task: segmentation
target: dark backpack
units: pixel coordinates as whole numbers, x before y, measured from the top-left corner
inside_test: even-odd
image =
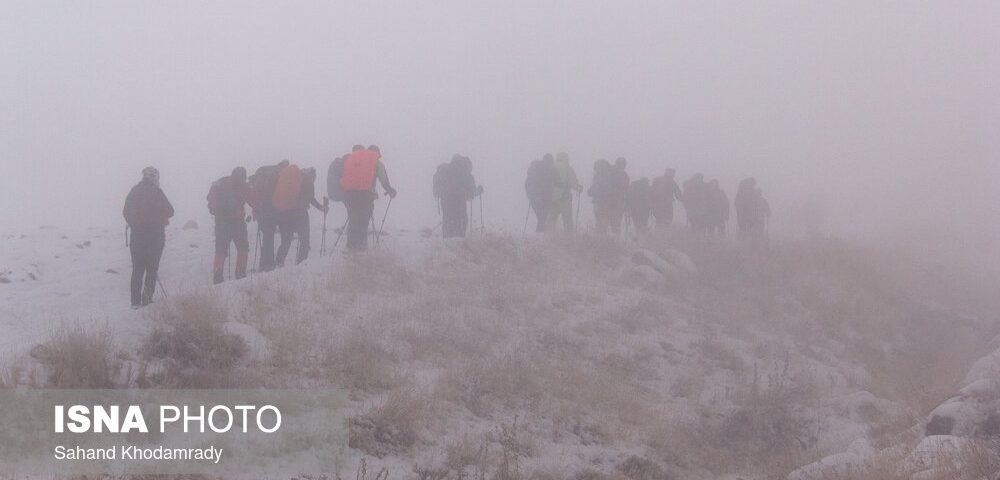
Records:
[[[530,198],[546,198],[552,195],[552,190],[556,181],[554,169],[539,160],[535,160],[529,167],[525,184],[526,195]]]
[[[231,177],[227,176],[219,179],[212,183],[207,198],[209,213],[215,216],[232,212],[243,206],[243,202],[233,182]]]
[[[448,163],[442,163],[437,168],[433,177],[433,194],[436,199],[441,199],[445,194],[445,190],[447,181],[449,165]]]
[[[341,185],[341,179],[344,169],[344,157],[339,157],[332,162],[329,167],[327,179],[327,196],[332,201],[344,201],[344,191]]]
[[[272,208],[272,198],[277,185],[277,181],[281,170],[279,166],[275,165],[269,165],[258,168],[253,175],[248,178],[250,189],[250,205],[256,210],[263,209],[267,210]]]

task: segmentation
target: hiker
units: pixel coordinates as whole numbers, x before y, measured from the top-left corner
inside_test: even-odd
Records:
[[[650,183],[648,178],[644,177],[630,183],[628,190],[626,200],[629,215],[636,228],[637,233],[643,234],[648,232],[648,224],[651,213],[650,192]]]
[[[610,200],[608,205],[609,225],[612,233],[618,235],[621,231],[621,226],[627,206],[626,199],[631,181],[626,171],[627,163],[626,158],[620,157],[615,160],[614,165],[609,174],[610,180]]]
[[[726,236],[726,229],[730,216],[729,199],[724,190],[720,187],[717,179],[712,179],[709,184],[710,221],[708,225],[708,230],[710,234],[715,234],[721,236]]]
[[[574,231],[573,192],[579,194],[583,189],[579,183],[575,172],[570,164],[569,156],[564,151],[557,154],[555,162],[556,182],[552,197],[552,202],[549,214],[549,225],[553,226],[562,218],[564,231],[568,233]]]
[[[764,198],[761,189],[757,187],[756,180],[752,178],[748,178],[741,181],[734,201],[740,236],[742,238],[758,235],[763,233],[770,214],[770,206]]]
[[[707,231],[710,215],[710,191],[702,173],[697,173],[688,180],[684,182],[683,197],[683,203],[688,221],[694,231],[702,233]]]
[[[333,160],[328,168],[327,183],[327,196],[331,202],[343,202],[343,190],[340,184],[340,179],[343,173],[344,163],[348,155],[344,155]]]
[[[282,169],[279,174],[272,200],[280,241],[275,256],[275,267],[282,267],[298,227],[300,218],[297,211],[302,185],[302,170],[295,164],[291,164]]]
[[[296,265],[304,261],[308,256],[310,249],[310,237],[311,233],[308,209],[311,205],[324,214],[328,212],[328,207],[318,201],[315,196],[316,169],[312,168],[299,169],[299,188],[295,204],[291,209],[279,213],[279,227],[282,241],[277,253],[276,262],[279,266],[283,265],[290,248],[292,234],[298,239],[298,245],[296,259]]]
[[[655,227],[658,232],[666,232],[669,228],[673,220],[674,214],[674,202],[683,198],[681,190],[675,179],[676,171],[672,168],[667,168],[663,176],[657,177],[652,181],[651,188],[651,194],[652,214],[655,220]]]
[[[383,189],[390,198],[395,198],[397,192],[391,185],[384,165],[381,159],[380,149],[374,144],[366,149],[360,145],[356,145],[345,161],[343,174],[341,178],[341,186],[344,191],[344,202],[348,212],[347,239],[347,249],[354,251],[361,251],[367,249],[367,240],[368,226],[372,219],[374,208],[374,202],[377,197],[376,189],[376,178],[381,185]]]
[[[594,216],[595,216],[596,230],[599,234],[606,234],[611,224],[610,217],[610,206],[612,189],[611,184],[611,174],[612,167],[610,163],[602,158],[594,162],[593,178],[591,186],[588,188],[587,193],[592,200]]]
[[[548,217],[552,202],[554,189],[557,179],[557,174],[555,170],[554,157],[550,154],[545,154],[542,160],[534,160],[529,167],[525,183],[525,189],[531,210],[535,213],[537,221],[536,232],[540,233],[546,231]]]
[[[218,284],[224,282],[224,267],[229,254],[230,243],[235,244],[237,251],[235,279],[245,278],[249,249],[249,245],[245,212],[245,205],[251,196],[245,168],[237,166],[229,176],[223,177],[212,183],[207,197],[208,207],[215,220],[215,254],[213,264],[213,283]]]
[[[248,179],[251,192],[250,196],[253,218],[258,223],[258,234],[260,238],[260,256],[258,271],[266,272],[274,269],[274,242],[277,231],[277,216],[273,206],[273,198],[279,175],[289,164],[289,160],[283,160],[275,165],[269,165],[258,168],[252,176]]]
[[[131,307],[138,308],[150,304],[155,290],[159,265],[165,245],[165,228],[174,213],[174,209],[159,186],[159,171],[153,167],[142,169],[142,180],[129,191],[123,210],[123,215],[131,232],[130,251],[133,269],[131,279]]]
[[[445,170],[441,171],[443,175],[439,188],[442,216],[442,233],[444,238],[465,237],[467,231],[469,220],[467,208],[467,202],[482,194],[484,189],[476,184],[472,172],[472,164],[470,158],[455,154]]]

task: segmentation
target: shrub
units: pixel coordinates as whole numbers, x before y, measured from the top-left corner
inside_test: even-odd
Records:
[[[110,331],[106,327],[95,329],[86,329],[79,324],[64,326],[51,334],[47,342],[32,349],[31,356],[48,368],[48,386],[63,389],[103,389],[114,388],[121,369],[121,363],[111,337]]]
[[[222,387],[240,384],[241,375],[235,369],[247,352],[247,346],[242,338],[223,329],[222,324],[226,317],[226,310],[218,301],[208,295],[191,295],[179,296],[158,312],[156,319],[162,324],[154,328],[145,340],[143,350],[146,360],[158,360],[163,362],[163,368],[153,374],[148,380],[157,385],[178,388]]]

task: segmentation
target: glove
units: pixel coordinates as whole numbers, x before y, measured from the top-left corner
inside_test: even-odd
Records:
[[[478,195],[482,195],[484,191],[482,184],[481,186],[480,184],[477,188],[476,194]]]
[[[392,189],[391,187],[386,189],[386,194],[391,198],[395,198],[396,194],[397,196],[397,192],[393,187]]]
[[[249,223],[253,221],[253,217],[250,215],[248,215],[245,220],[248,224]]]

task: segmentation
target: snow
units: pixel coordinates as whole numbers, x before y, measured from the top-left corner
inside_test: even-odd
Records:
[[[714,428],[747,406],[746,393],[756,381],[786,407],[777,412],[810,424],[809,452],[819,459],[788,474],[789,480],[817,479],[862,468],[875,453],[867,438],[872,422],[901,415],[905,407],[864,387],[873,376],[850,356],[845,337],[826,337],[815,332],[828,327],[790,289],[771,291],[776,306],[763,321],[723,317],[697,298],[717,298],[718,292],[701,284],[705,270],[689,255],[676,248],[645,249],[627,245],[620,269],[595,275],[586,270],[559,271],[562,259],[549,260],[551,282],[545,292],[523,292],[498,280],[499,291],[469,289],[477,304],[463,303],[431,288],[437,283],[453,288],[454,278],[476,287],[511,274],[512,257],[551,252],[530,237],[526,248],[511,239],[490,237],[477,241],[443,240],[405,231],[387,232],[382,251],[401,265],[391,267],[402,287],[383,303],[342,293],[323,293],[330,272],[346,271],[355,260],[339,253],[319,259],[320,229],[314,225],[311,257],[307,264],[216,286],[211,285],[212,229],[170,226],[161,265],[161,277],[168,297],[187,292],[210,292],[235,308],[222,325],[227,332],[240,336],[250,348],[250,363],[264,364],[281,346],[256,324],[246,303],[255,291],[300,300],[317,294],[314,304],[295,303],[307,318],[311,310],[320,310],[333,341],[357,328],[370,329],[389,356],[406,362],[401,368],[417,387],[431,392],[458,367],[434,364],[421,356],[418,344],[400,340],[407,335],[457,335],[455,328],[480,328],[490,347],[478,353],[484,359],[519,356],[529,346],[549,355],[573,353],[580,367],[613,369],[623,377],[642,379],[635,404],[668,414],[672,422]],[[23,355],[65,322],[78,322],[90,328],[108,328],[121,348],[135,349],[155,323],[158,306],[132,311],[128,297],[130,262],[122,231],[97,228],[79,229],[45,228],[2,233],[0,305],[1,348],[12,356]],[[531,457],[523,459],[525,468],[574,473],[584,464],[609,472],[631,455],[657,456],[637,441],[643,434],[612,419],[580,414],[580,422],[611,427],[615,441],[601,440],[595,430],[569,430],[558,415],[572,404],[552,403],[545,412],[509,410],[484,417],[451,403],[448,421],[430,428],[436,441],[423,441],[408,454],[388,457],[379,463],[404,472],[419,463],[441,463],[444,447],[466,435],[478,440],[502,423],[529,416],[524,435],[540,438]],[[390,325],[347,316],[361,306],[405,310],[439,298],[442,318],[454,304],[469,316],[464,323],[413,317]],[[1000,350],[972,366],[960,399],[996,396],[996,374]],[[934,452],[957,448],[961,439],[923,441],[906,462],[915,468],[934,468]],[[967,402],[942,404],[935,414],[979,418]],[[359,410],[385,400],[384,395],[359,390],[355,397]],[[689,478],[722,478],[702,465],[690,465]],[[619,401],[611,392],[586,392],[602,402]],[[775,327],[774,320],[809,333],[808,342],[789,328]],[[535,318],[534,311],[557,311],[555,318]],[[634,288],[614,281],[621,275],[636,281]],[[755,304],[737,302],[736,316]],[[745,302],[746,298],[734,294],[726,301]],[[155,298],[158,304],[168,298],[160,291]],[[836,297],[838,292],[822,291],[823,296]],[[337,236],[329,234],[328,249]]]

